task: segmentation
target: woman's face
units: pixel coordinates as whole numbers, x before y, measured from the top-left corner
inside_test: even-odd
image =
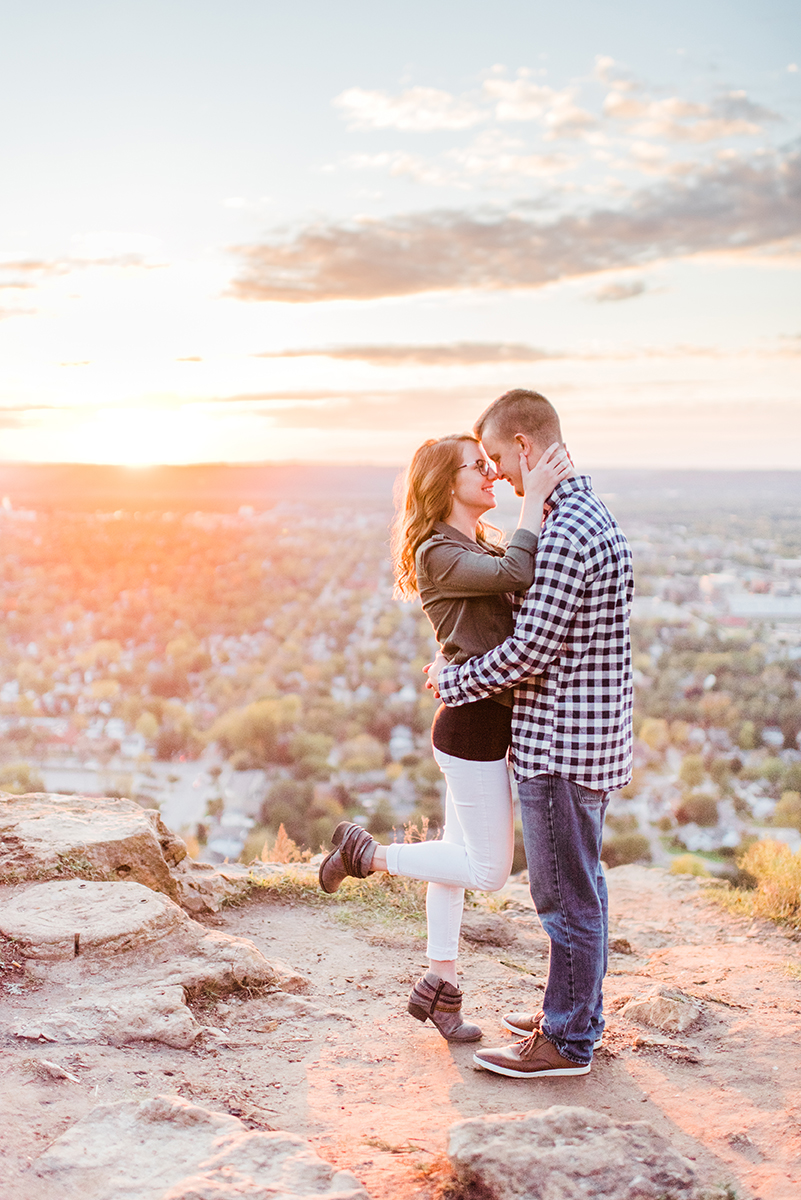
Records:
[[[495,507],[494,484],[497,475],[491,462],[486,459],[482,448],[477,443],[465,442],[462,448],[462,466],[456,471],[453,487],[452,511],[457,505],[476,519],[483,513]],[[477,464],[486,464],[487,474],[483,474]]]

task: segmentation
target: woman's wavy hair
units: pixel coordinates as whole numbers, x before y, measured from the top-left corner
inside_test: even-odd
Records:
[[[462,464],[462,447],[466,442],[481,446],[476,435],[464,433],[426,441],[415,453],[406,471],[396,486],[396,514],[392,531],[392,557],[395,575],[395,597],[412,600],[418,593],[415,558],[418,548],[431,534],[436,523],[447,519],[452,505],[452,489],[457,470]],[[479,521],[477,525],[477,541],[489,544],[500,542],[502,534],[492,526]]]

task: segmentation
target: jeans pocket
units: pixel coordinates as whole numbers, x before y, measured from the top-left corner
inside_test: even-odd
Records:
[[[606,798],[607,793],[601,790],[595,790],[587,788],[582,785],[577,784],[575,785],[579,801],[586,808],[601,807]]]

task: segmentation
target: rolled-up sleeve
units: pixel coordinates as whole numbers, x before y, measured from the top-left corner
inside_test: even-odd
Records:
[[[446,599],[462,598],[475,595],[522,591],[529,588],[534,577],[538,536],[524,528],[515,532],[503,556],[476,551],[453,541],[431,541],[422,547],[418,557],[418,573],[423,574],[435,585],[439,596]]]
[[[522,681],[543,672],[559,653],[582,600],[585,588],[585,563],[579,548],[568,536],[555,535],[540,540],[533,583],[517,616],[515,632],[500,645],[482,656],[459,665],[451,664],[442,669],[438,679],[438,688],[442,701],[449,706],[458,706],[513,687]]]

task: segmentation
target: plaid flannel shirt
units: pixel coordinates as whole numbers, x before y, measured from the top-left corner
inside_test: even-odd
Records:
[[[461,665],[449,664],[439,674],[438,688],[444,704],[455,707],[515,686],[511,759],[518,780],[544,773],[565,777],[588,788],[607,791],[623,786],[631,779],[632,731],[632,684],[629,614],[634,590],[630,546],[610,513],[592,490],[589,476],[578,476],[560,483],[548,501],[552,507],[539,537],[534,581],[517,613],[515,633],[496,648]]]

